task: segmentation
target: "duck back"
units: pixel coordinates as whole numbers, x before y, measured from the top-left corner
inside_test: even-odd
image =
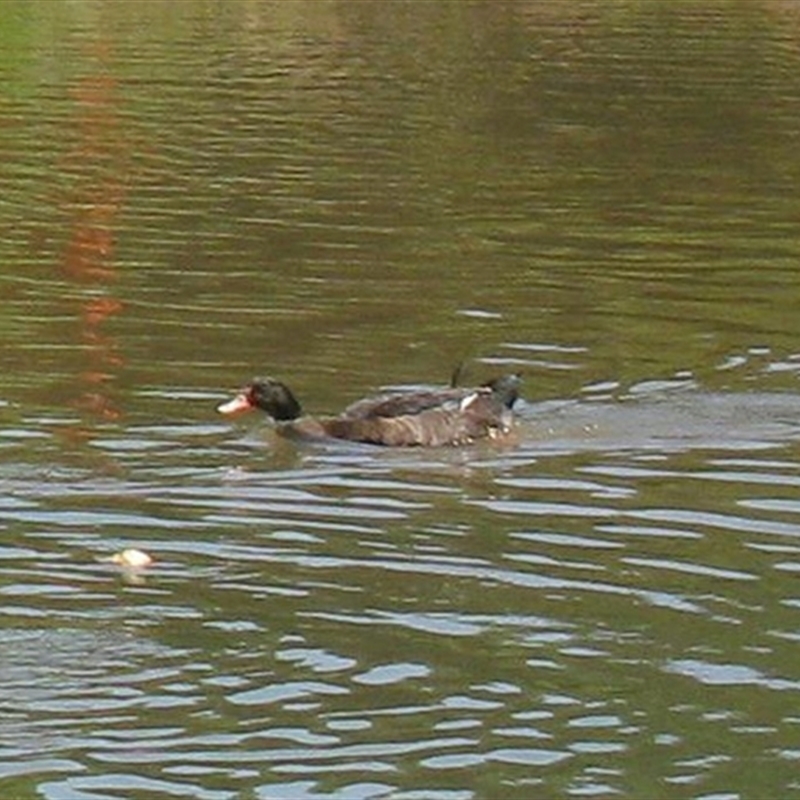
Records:
[[[434,392],[428,398],[416,393],[412,403],[408,404],[409,397],[391,397],[382,401],[371,410],[364,406],[355,415],[351,407],[342,416],[320,421],[328,436],[355,441],[390,446],[426,446],[463,445],[485,437],[494,438],[509,431],[512,423],[511,411],[487,389],[472,390],[453,390],[443,403],[440,391],[437,400],[433,401]]]

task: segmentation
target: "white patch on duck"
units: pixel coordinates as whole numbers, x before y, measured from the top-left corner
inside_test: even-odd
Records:
[[[468,395],[462,399],[459,405],[459,410],[463,412],[474,402],[477,400],[481,393],[476,391]]]

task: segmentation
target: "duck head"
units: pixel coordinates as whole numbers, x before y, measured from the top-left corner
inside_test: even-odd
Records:
[[[288,421],[296,419],[301,415],[301,406],[287,386],[281,382],[270,378],[256,378],[242,388],[234,398],[217,406],[217,411],[227,415],[258,408],[264,411],[276,421]]]

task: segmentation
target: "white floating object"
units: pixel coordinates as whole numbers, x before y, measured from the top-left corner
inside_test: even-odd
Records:
[[[137,569],[146,567],[152,564],[154,560],[149,554],[141,550],[134,548],[127,548],[122,551],[113,555],[110,559],[110,561],[123,567]]]

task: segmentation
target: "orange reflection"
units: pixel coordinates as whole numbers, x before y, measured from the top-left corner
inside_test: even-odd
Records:
[[[112,287],[117,277],[114,260],[118,217],[125,196],[126,144],[121,128],[116,80],[108,74],[108,45],[95,43],[92,48],[94,71],[79,80],[69,93],[74,103],[72,126],[74,141],[65,156],[63,167],[65,174],[74,176],[73,187],[64,205],[69,217],[69,238],[64,248],[60,266],[64,275],[80,287],[78,294],[79,339],[85,345],[86,364],[77,377],[80,389],[72,404],[96,419],[116,420],[122,415],[112,396],[112,385],[124,359],[114,338],[106,330],[109,320],[124,310],[123,302],[114,296]],[[70,435],[80,439],[88,437],[89,431],[72,430]]]

